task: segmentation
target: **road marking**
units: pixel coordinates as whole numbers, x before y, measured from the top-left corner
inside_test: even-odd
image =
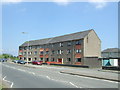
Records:
[[[49,76],[45,76],[50,80],[51,79],[52,80]]]
[[[7,82],[10,83],[11,83],[10,88],[12,88],[14,84],[13,82],[6,80],[5,80],[6,76],[2,79]]]
[[[2,79],[5,80],[6,76]]]
[[[36,75],[34,74],[36,73],[32,72],[33,75]]]
[[[71,82],[69,82],[70,84],[77,88],[80,88],[74,84]],[[79,87],[81,88],[83,87]]]
[[[13,81],[10,87],[12,88],[14,84]]]
[[[76,77],[80,77],[89,79],[98,80],[109,82],[113,83],[117,83],[119,82],[107,80],[94,78],[89,77],[79,76],[76,75]]]

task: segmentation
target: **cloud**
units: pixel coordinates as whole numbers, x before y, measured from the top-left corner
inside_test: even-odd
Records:
[[[57,3],[59,5],[67,6],[70,2],[70,0],[53,0],[53,2]]]
[[[89,3],[93,4],[95,7],[95,8],[99,9],[103,8],[107,5],[107,1],[105,0],[89,0]]]
[[[15,3],[19,3],[23,1],[24,0],[2,0],[3,5],[4,4]]]

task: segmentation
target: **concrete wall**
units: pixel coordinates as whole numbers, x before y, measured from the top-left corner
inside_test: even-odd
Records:
[[[100,60],[96,57],[87,57],[82,59],[84,59],[84,65],[89,66],[89,68],[102,68],[102,60]]]
[[[88,34],[89,35],[85,37],[84,40],[84,57],[101,57],[101,41],[100,40],[94,31],[93,30]]]

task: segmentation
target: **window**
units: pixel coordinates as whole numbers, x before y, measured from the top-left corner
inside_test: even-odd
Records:
[[[24,57],[24,60],[26,60],[26,57]]]
[[[33,52],[28,52],[28,55],[31,55],[32,53]]]
[[[31,58],[28,58],[29,61],[31,61]]]
[[[33,52],[30,52],[30,56],[32,53]]]
[[[88,36],[87,38],[87,44],[88,42]]]
[[[35,49],[37,49],[37,46],[34,46]]]
[[[60,43],[60,47],[63,47],[63,43]]]
[[[46,58],[46,62],[49,61],[49,58]]]
[[[57,54],[63,54],[63,50],[59,50],[58,49]]]
[[[76,53],[81,53],[81,51],[82,50],[78,49],[77,48]]]
[[[36,56],[34,59],[37,60]]]
[[[26,52],[24,52],[24,55],[26,55]]]
[[[71,60],[71,58],[67,58],[67,61],[70,62]]]
[[[69,48],[67,51],[67,54],[71,53],[71,50]]]
[[[45,45],[45,48],[48,48],[48,45]]]
[[[52,54],[56,53],[54,52],[56,51],[52,50]]]
[[[36,56],[37,52],[37,51],[35,51],[34,53]]]
[[[46,51],[46,54],[49,54],[49,51]]]
[[[19,52],[19,55],[23,55],[23,53],[21,52]]]
[[[76,58],[76,62],[81,62],[81,58]]]
[[[77,42],[76,40],[76,45],[81,45],[82,41],[83,40],[78,40]]]
[[[28,47],[24,47],[24,50],[28,49],[26,48]]]
[[[63,54],[63,50],[61,50],[61,54]]]
[[[58,49],[57,54],[60,54],[60,50],[59,51]]]
[[[43,61],[43,58],[40,58],[40,61]]]
[[[43,54],[43,51],[41,51],[40,54]]]
[[[28,52],[28,55],[30,55],[30,52]]]
[[[32,46],[29,46],[29,50],[33,49],[32,48]]]
[[[69,41],[67,45],[70,46],[71,46],[71,42]]]
[[[53,57],[52,59],[53,63],[55,61]]]
[[[19,50],[22,50],[22,47],[19,47]]]
[[[50,45],[53,47],[54,47],[54,44]]]

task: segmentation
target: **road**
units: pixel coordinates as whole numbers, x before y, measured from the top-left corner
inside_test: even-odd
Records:
[[[23,65],[14,64],[10,63],[2,63],[0,66],[2,65],[2,77],[4,81],[8,82],[11,88],[118,88],[118,83],[113,81],[98,79],[86,77],[81,76],[69,75],[60,73],[60,71],[65,69],[67,68],[58,68],[54,67],[40,66],[39,68],[27,67],[26,67]]]

